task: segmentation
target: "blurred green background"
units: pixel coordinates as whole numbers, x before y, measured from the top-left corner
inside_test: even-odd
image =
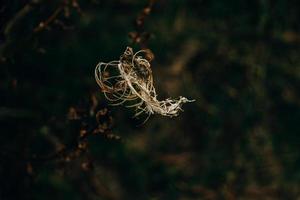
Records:
[[[143,125],[143,119],[133,119],[134,111],[121,106],[109,106],[94,79],[94,69],[97,63],[117,60],[127,46],[132,46],[136,52],[141,46],[133,43],[128,34],[137,30],[133,22],[148,2],[129,0],[47,0],[4,0],[0,5],[0,179],[0,199],[104,199],[143,200],[242,199],[246,200],[289,199],[300,199],[300,109],[299,89],[300,83],[300,6],[297,0],[227,0],[157,0],[150,14],[145,20],[144,31],[150,35],[147,44],[155,56],[152,66],[155,86],[160,98],[184,96],[197,101],[183,106],[184,112],[174,119],[154,115]],[[95,126],[95,114],[100,110],[105,110],[103,121],[108,131],[81,139],[82,130]],[[64,153],[54,156],[48,156],[62,149]],[[38,26],[42,21],[46,26]]]

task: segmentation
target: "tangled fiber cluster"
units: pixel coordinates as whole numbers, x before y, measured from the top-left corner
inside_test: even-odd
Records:
[[[95,69],[95,78],[98,84],[104,93],[105,97],[112,102],[112,105],[120,105],[132,101],[133,105],[127,105],[127,107],[133,107],[136,111],[135,117],[143,113],[148,114],[148,118],[152,114],[157,113],[164,116],[174,117],[178,115],[180,111],[183,111],[181,107],[183,103],[195,101],[180,96],[178,100],[168,99],[161,101],[157,100],[157,95],[153,83],[153,79],[150,64],[151,58],[145,59],[142,55],[151,55],[149,51],[145,50],[141,50],[135,53],[134,54],[132,48],[128,47],[118,61],[112,61],[108,63],[99,62]]]

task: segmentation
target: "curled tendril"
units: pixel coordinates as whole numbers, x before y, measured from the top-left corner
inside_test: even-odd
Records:
[[[161,101],[157,100],[157,95],[154,87],[151,67],[149,61],[142,56],[142,54],[149,54],[149,51],[145,50],[141,50],[135,53],[134,54],[132,48],[128,47],[118,61],[112,61],[107,63],[99,62],[95,69],[95,78],[107,99],[112,102],[112,105],[119,105],[130,102],[134,103],[130,105],[126,104],[126,106],[135,108],[136,112],[134,116],[136,117],[144,113],[148,114],[147,120],[151,114],[156,113],[165,116],[173,117],[178,115],[180,111],[183,111],[181,107],[184,103],[195,101],[180,96],[177,100],[169,98]]]

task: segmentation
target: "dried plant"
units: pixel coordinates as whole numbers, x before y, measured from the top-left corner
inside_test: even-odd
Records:
[[[135,53],[134,54],[132,48],[128,47],[118,61],[112,61],[108,63],[99,62],[95,69],[95,79],[102,90],[106,98],[114,104],[111,105],[120,105],[130,101],[135,102],[131,105],[127,105],[127,107],[134,107],[136,111],[135,117],[143,113],[148,114],[148,118],[152,114],[156,113],[165,116],[173,117],[178,115],[180,111],[183,111],[181,107],[183,103],[195,101],[180,96],[177,100],[169,98],[160,102],[157,98],[156,90],[153,85],[153,80],[150,62],[153,57],[150,50],[141,50]],[[147,59],[140,54],[145,54]]]

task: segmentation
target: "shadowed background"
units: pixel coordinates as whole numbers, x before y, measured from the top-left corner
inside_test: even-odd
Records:
[[[221,1],[217,0],[166,0],[154,1],[149,13],[144,11],[152,1],[116,0],[54,0],[7,0],[0,4],[0,190],[0,199],[138,199],[161,200],[172,199],[186,200],[193,199],[288,199],[300,199],[300,166],[299,137],[300,101],[299,97],[300,65],[300,8],[296,0],[254,0],[250,1],[240,0]],[[94,69],[97,63],[117,60],[127,46],[132,46],[135,52],[141,48],[150,48],[156,57],[152,62],[153,77],[159,100],[182,95],[197,101],[183,105],[184,112],[174,119],[154,115],[143,125],[143,118],[133,119],[134,111],[121,106],[109,106],[94,79]]]

